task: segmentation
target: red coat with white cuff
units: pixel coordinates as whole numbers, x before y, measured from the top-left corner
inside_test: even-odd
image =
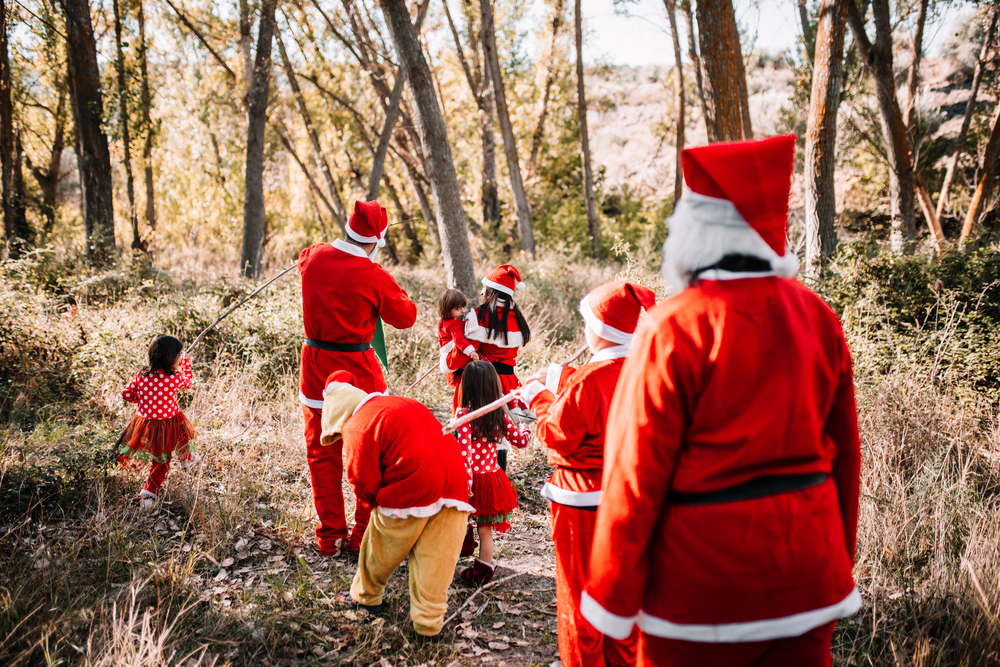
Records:
[[[776,277],[701,281],[655,308],[639,331],[619,381],[608,422],[603,493],[591,557],[589,581],[581,603],[583,614],[597,628],[611,637],[626,637],[637,621],[645,634],[697,642],[747,642],[793,637],[856,611],[862,602],[852,579],[858,509],[860,452],[850,355],[837,318],[821,299],[795,281]],[[670,503],[669,492],[700,494],[738,486],[756,477],[828,473],[827,481],[795,491],[748,500],[699,505]]]
[[[439,361],[439,370],[443,373],[451,373],[464,367],[471,359],[470,354],[476,351],[475,346],[465,337],[465,321],[461,319],[441,319],[438,325],[439,348],[440,352]]]
[[[370,394],[344,425],[342,433],[347,477],[359,501],[370,507],[377,506],[380,513],[395,520],[413,517],[425,518],[435,515],[444,507],[451,507],[464,512],[473,512],[474,508],[468,503],[470,485],[465,461],[457,440],[449,435],[443,435],[440,423],[424,405],[409,398]]]
[[[371,342],[379,316],[387,324],[400,330],[412,327],[416,319],[416,306],[388,272],[368,257],[360,247],[339,239],[331,244],[317,244],[303,249],[298,264],[302,279],[302,298],[303,318],[306,338],[333,343],[354,344]],[[384,391],[387,387],[373,349],[363,352],[341,352],[322,350],[304,344],[301,354],[300,402],[317,410],[322,410],[324,382],[330,373],[337,370],[349,371],[356,378],[359,388],[367,392]]]
[[[508,311],[507,324],[507,340],[505,344],[502,338],[490,337],[485,322],[479,322],[477,311],[473,310],[468,313],[465,320],[465,337],[470,341],[478,345],[478,351],[483,360],[515,366],[519,349],[524,343],[523,336],[519,330],[513,308]]]

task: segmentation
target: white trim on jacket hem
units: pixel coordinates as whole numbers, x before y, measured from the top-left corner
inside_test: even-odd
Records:
[[[333,247],[341,251],[356,257],[367,259],[373,261],[369,255],[365,253],[363,249],[358,246],[348,242],[341,238],[337,238],[331,244]]]
[[[546,499],[564,506],[575,507],[594,507],[600,505],[603,495],[603,491],[599,489],[594,491],[581,492],[564,489],[553,484],[547,481],[540,490],[540,494]]]
[[[617,344],[631,344],[635,334],[622,331],[605,323],[596,316],[589,304],[589,295],[580,300],[579,311],[584,319],[586,324],[600,337]]]
[[[421,518],[427,518],[438,514],[443,508],[448,507],[455,509],[459,511],[471,513],[475,512],[475,508],[467,503],[454,499],[446,498],[442,498],[431,505],[405,508],[386,508],[378,505],[378,511],[384,516],[395,519],[404,519],[412,517]]]
[[[377,392],[373,392],[366,395],[355,408],[353,412],[352,411],[352,416],[357,413],[358,410],[368,402],[374,398],[379,397],[388,396],[388,393]]]
[[[447,356],[456,346],[454,341],[450,341],[439,348],[439,369],[441,373],[447,374],[453,371],[447,366]]]
[[[643,632],[655,636],[686,641],[709,643],[734,643],[764,641],[799,636],[831,621],[853,615],[862,607],[862,597],[855,586],[844,599],[832,605],[787,616],[739,623],[717,624],[680,624],[656,617],[641,611],[636,617],[628,618],[615,615],[605,609],[584,591],[581,600],[581,613],[598,630],[616,639],[623,639],[629,636],[632,624],[637,622]]]
[[[524,403],[530,407],[533,401],[544,391],[551,391],[547,386],[536,380],[533,380],[526,385],[525,385],[520,394],[520,398]],[[553,391],[552,393],[557,393]]]
[[[324,404],[324,400],[308,399],[300,389],[299,395],[299,399],[300,403],[304,405],[313,409],[322,410]]]
[[[476,312],[471,310],[465,321],[465,335],[467,339],[491,344],[504,349],[521,347],[524,344],[522,332],[516,330],[507,332],[508,341],[505,345],[502,338],[498,337],[494,338],[490,336],[486,329],[479,324]]]

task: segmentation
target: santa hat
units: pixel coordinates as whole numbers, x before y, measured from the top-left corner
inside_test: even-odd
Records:
[[[617,344],[627,344],[631,342],[643,307],[648,310],[655,305],[655,293],[648,288],[633,283],[621,282],[611,282],[603,285],[595,289],[580,301],[580,311],[588,327],[600,337]]]
[[[521,276],[518,270],[511,265],[504,264],[498,267],[489,273],[482,280],[482,284],[512,297],[516,291],[525,290],[525,285],[521,280]]]
[[[353,375],[346,371],[335,371],[328,376],[323,394],[324,398],[321,423],[321,445],[326,446],[333,444],[340,438],[345,424],[368,394],[356,387],[356,381]]]
[[[678,203],[669,221],[670,234],[665,245],[665,271],[672,282],[686,286],[697,270],[712,266],[728,254],[750,255],[768,261],[777,275],[791,277],[796,274],[798,262],[794,254],[786,251],[787,215],[796,140],[795,134],[761,140],[714,144],[682,151],[682,164],[689,191]]]
[[[356,201],[354,211],[350,218],[346,227],[346,234],[352,239],[363,244],[376,243],[379,248],[386,246],[385,237],[388,225],[387,210],[374,200],[366,202]]]

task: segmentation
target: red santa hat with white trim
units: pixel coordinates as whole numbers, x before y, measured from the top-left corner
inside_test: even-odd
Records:
[[[513,297],[516,291],[521,291],[525,289],[525,284],[522,280],[519,272],[514,266],[505,264],[498,267],[489,273],[482,279],[482,283],[485,287],[489,287],[509,296]]]
[[[786,247],[788,205],[796,141],[795,135],[785,135],[761,140],[714,144],[683,150],[682,157],[684,179],[689,189],[678,203],[668,223],[670,233],[664,247],[664,271],[675,286],[684,287],[694,278],[698,270],[714,265],[727,255],[742,255],[760,258],[769,262],[774,273],[783,277],[792,277],[797,273],[798,259]]]
[[[642,309],[650,310],[656,303],[655,293],[650,289],[637,284],[625,282],[613,282],[598,286],[580,301],[580,312],[589,328],[600,337],[617,344],[628,344],[632,342]]]
[[[356,241],[363,244],[376,243],[379,248],[384,247],[386,243],[385,238],[388,225],[388,220],[386,208],[382,206],[375,200],[365,202],[356,201],[354,210],[345,229],[347,236]]]

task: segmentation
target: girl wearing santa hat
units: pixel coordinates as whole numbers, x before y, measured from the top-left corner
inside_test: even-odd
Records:
[[[497,444],[504,439],[520,449],[526,447],[530,439],[530,432],[519,430],[504,410],[497,409],[462,426],[455,432],[472,477],[472,505],[476,508],[471,518],[476,522],[480,544],[480,554],[473,565],[460,573],[463,580],[475,586],[480,586],[491,581],[497,565],[493,552],[493,532],[507,532],[510,528],[509,520],[518,506],[516,491],[497,461]],[[500,380],[493,366],[485,361],[473,361],[464,368],[460,390],[461,407],[455,413],[457,418],[497,400],[503,395]]]
[[[684,151],[681,159],[688,188],[671,217],[664,252],[664,272],[680,293],[653,309],[640,329],[620,376],[608,417],[604,473],[586,587],[580,603],[582,615],[604,634],[623,639],[640,627],[639,663],[660,666],[776,666],[829,667],[831,639],[837,619],[855,614],[863,603],[851,573],[855,554],[860,478],[860,446],[850,351],[836,316],[819,297],[793,279],[798,261],[786,248],[787,211],[796,139],[791,135],[761,141],[711,145]]]
[[[597,287],[580,302],[580,311],[585,323],[585,334],[592,356],[590,362],[577,369],[554,364],[527,381],[522,397],[538,417],[536,436],[548,449],[548,463],[556,467],[541,493],[550,503],[556,560],[557,616],[560,661],[564,667],[628,666],[636,663],[637,633],[622,641],[605,636],[580,614],[580,598],[585,586],[593,542],[597,508],[601,503],[601,485],[607,417],[612,398],[642,310],[655,306],[655,294],[648,288],[633,283],[615,282]]]

